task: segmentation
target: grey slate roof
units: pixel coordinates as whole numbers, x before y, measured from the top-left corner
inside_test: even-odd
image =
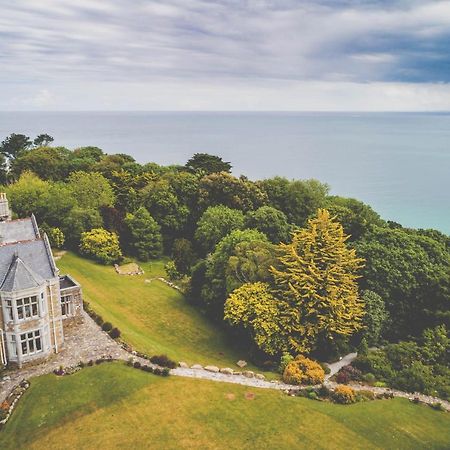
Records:
[[[53,278],[57,275],[50,249],[45,239],[40,238],[32,241],[19,242],[0,246],[0,290],[10,292],[10,288],[13,286],[15,290],[27,289],[32,281],[30,281],[30,277],[35,279],[35,281],[41,279],[45,280]],[[16,262],[18,258],[22,264]],[[26,275],[27,272],[33,275]],[[14,264],[17,266],[14,270]]]
[[[37,274],[18,257],[14,254],[13,259],[0,288],[3,291],[9,292],[42,286],[46,282],[41,276]]]
[[[32,240],[36,239],[40,237],[38,228],[34,216],[31,216],[30,218],[7,221],[0,222],[0,246],[11,243],[21,241]]]

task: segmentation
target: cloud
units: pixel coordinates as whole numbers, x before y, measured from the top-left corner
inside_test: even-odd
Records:
[[[358,92],[367,84],[403,87],[405,108],[414,84],[429,83],[433,90],[447,90],[445,84],[450,81],[450,1],[378,0],[304,0],[168,0],[164,1],[136,0],[130,4],[119,0],[50,0],[11,2],[0,0],[2,11],[0,18],[0,93],[9,98],[0,102],[11,103],[10,89],[16,90],[13,95],[28,98],[29,108],[68,107],[66,99],[96,86],[84,102],[86,108],[100,108],[104,101],[95,91],[103,92],[107,86],[123,87],[109,93],[109,104],[122,104],[121,94],[129,92],[129,107],[141,108],[139,99],[132,103],[136,85],[145,93],[154,92],[154,86],[174,86],[178,97],[168,91],[163,109],[175,108],[181,103],[188,109],[195,108],[190,92],[202,92],[201,83],[212,100],[201,99],[206,109],[225,109],[226,104],[212,101],[222,96],[210,89],[222,89],[234,95],[263,96],[277,90],[282,98],[290,83],[296,86],[322,86],[319,97],[342,87]],[[58,92],[57,96],[36,101],[36,91]],[[327,108],[336,107],[331,96]],[[394,99],[384,90],[386,102]],[[310,109],[321,102],[304,104]],[[238,110],[247,106],[243,99],[242,105],[236,104]],[[76,97],[75,105],[83,99]],[[153,110],[151,100],[147,107]]]

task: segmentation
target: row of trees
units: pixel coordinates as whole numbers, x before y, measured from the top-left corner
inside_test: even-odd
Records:
[[[409,336],[420,336],[424,328],[444,324],[450,325],[450,264],[449,237],[433,230],[412,230],[382,220],[376,212],[358,200],[329,195],[329,187],[315,180],[290,180],[280,177],[257,181],[231,175],[231,164],[209,154],[196,154],[183,166],[160,166],[153,163],[139,164],[130,156],[121,154],[109,155],[95,147],[84,147],[72,151],[65,148],[48,146],[52,139],[16,148],[20,143],[32,141],[15,136],[5,139],[0,148],[6,159],[5,187],[15,212],[21,217],[34,213],[55,244],[79,250],[108,264],[124,253],[144,260],[166,254],[173,259],[173,273],[189,278],[188,299],[216,320],[225,321],[241,338],[265,354],[277,355],[285,351],[326,351],[357,342],[364,336],[371,346],[383,339],[400,339]],[[95,250],[104,240],[118,243],[104,253]]]

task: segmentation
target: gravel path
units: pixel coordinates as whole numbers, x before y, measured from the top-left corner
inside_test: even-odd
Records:
[[[350,353],[343,357],[338,361],[334,363],[328,364],[328,365],[330,369],[330,373],[325,376],[325,380],[328,380],[334,375],[343,367],[349,364],[357,357],[357,353],[356,352],[354,353]]]
[[[81,361],[86,362],[105,357],[127,361],[132,357],[135,361],[155,367],[146,359],[131,355],[99,328],[97,324],[84,312],[84,323],[66,332],[64,349],[58,355],[53,355],[51,359],[41,364],[20,370],[8,371],[0,382],[0,403],[4,400],[10,391],[23,380],[50,373],[61,366],[66,367],[75,366]],[[243,385],[258,388],[275,389],[279,390],[294,391],[302,388],[298,386],[293,386],[275,380],[271,381],[255,378],[249,378],[243,375],[232,375],[221,373],[216,373],[200,368],[196,369],[179,367],[171,370],[171,374],[177,376],[209,380]],[[351,385],[356,390],[370,390],[378,394],[391,393],[395,396],[411,399],[416,398],[425,403],[431,404],[439,401],[445,409],[450,411],[450,403],[439,399],[419,394],[410,394],[385,388],[378,388],[362,385]],[[325,384],[329,387],[335,387],[336,383],[329,381],[329,377],[338,372],[341,367],[350,363],[356,356],[356,352],[347,355],[337,362],[330,365],[331,372],[326,378]]]

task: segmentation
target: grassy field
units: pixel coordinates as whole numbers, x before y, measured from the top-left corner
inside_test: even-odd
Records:
[[[448,449],[450,445],[450,415],[400,399],[377,401],[344,406],[290,397],[279,392],[221,383],[172,377],[162,378],[126,366],[120,363],[109,363],[88,368],[68,377],[45,376],[32,380],[32,385],[21,400],[10,421],[0,435],[0,448],[4,450],[13,449],[135,448],[170,449],[223,449],[237,448],[244,449],[298,449],[303,448],[350,449]]]
[[[211,323],[194,308],[186,302],[181,294],[158,280],[154,280],[149,283],[144,281],[164,274],[163,261],[159,261],[141,264],[146,274],[138,276],[117,275],[112,267],[99,265],[72,253],[67,253],[56,263],[63,273],[68,273],[81,283],[84,296],[90,303],[93,309],[102,316],[105,321],[109,321],[121,330],[123,339],[136,349],[148,354],[165,353],[173,359],[189,363],[216,364],[222,367],[228,366],[235,367],[235,363],[246,355],[233,349],[225,334],[215,325]]]

